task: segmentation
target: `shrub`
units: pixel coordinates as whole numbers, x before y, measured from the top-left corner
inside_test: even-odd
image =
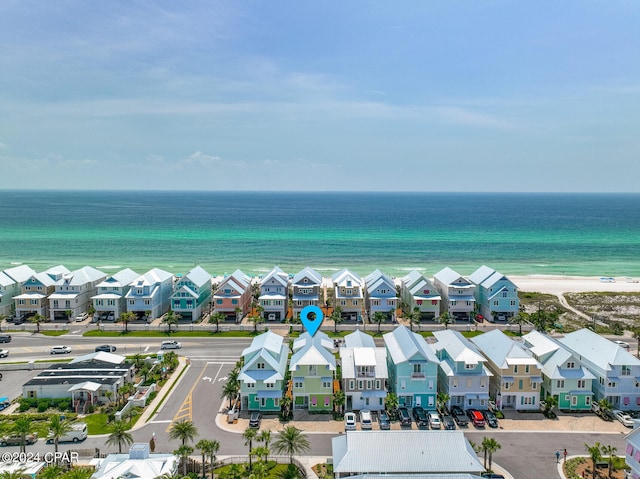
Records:
[[[41,400],[38,404],[37,408],[38,412],[42,413],[46,411],[49,407],[49,403],[48,400]]]

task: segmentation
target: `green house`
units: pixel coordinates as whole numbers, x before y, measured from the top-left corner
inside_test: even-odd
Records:
[[[294,409],[307,409],[311,411],[331,411],[333,407],[333,382],[336,369],[336,360],[332,353],[334,342],[324,333],[319,331],[313,336],[306,332],[294,341],[293,350],[289,368],[291,375]]]

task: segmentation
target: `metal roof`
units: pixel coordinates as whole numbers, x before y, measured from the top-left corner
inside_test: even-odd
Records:
[[[303,286],[301,287],[307,286],[320,285],[322,282],[322,276],[318,272],[313,269],[309,267],[306,267],[302,270],[294,275],[292,282],[294,285]],[[300,283],[305,278],[306,278],[312,281],[309,283]]]
[[[412,332],[404,326],[399,326],[391,332],[383,335],[384,343],[395,365],[412,360],[421,359],[436,363],[440,363],[435,354],[427,344],[424,338],[418,334]]]
[[[612,370],[611,366],[636,366],[640,365],[640,360],[613,342],[585,328],[568,334],[559,340],[563,345],[576,354],[591,362],[603,371]]]
[[[126,268],[108,277],[103,281],[97,285],[98,288],[105,287],[113,288],[114,287],[122,287],[130,285],[134,280],[140,276],[138,273],[129,268]]]
[[[205,270],[200,266],[196,266],[181,278],[179,282],[188,281],[194,284],[199,287],[204,285],[211,280],[212,276]]]
[[[455,362],[462,362],[466,364],[477,364],[486,361],[485,357],[478,351],[477,347],[463,336],[458,331],[446,329],[448,330],[434,331],[433,334],[437,341],[433,346],[438,350],[445,350],[448,356]]]
[[[541,368],[540,363],[519,343],[514,341],[498,329],[496,329],[470,339],[470,341],[476,345],[484,355],[500,369],[508,368],[510,364],[516,364],[533,365]]]

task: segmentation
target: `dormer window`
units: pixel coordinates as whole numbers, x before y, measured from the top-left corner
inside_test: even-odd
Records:
[[[259,369],[265,369],[265,363],[263,362],[258,362],[256,366],[258,370]]]

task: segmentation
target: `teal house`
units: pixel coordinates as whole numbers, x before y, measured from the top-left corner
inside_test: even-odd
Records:
[[[429,410],[436,410],[437,386],[439,361],[435,354],[422,336],[412,332],[404,326],[399,326],[394,331],[383,336],[384,341],[387,352],[387,361],[389,378],[388,383],[391,391],[397,395],[400,406],[409,407],[419,406]]]
[[[269,331],[254,338],[250,346],[243,351],[242,355],[244,364],[239,375],[241,402],[243,410],[279,413],[281,406],[281,401],[285,384],[284,382],[289,351],[288,347],[284,342],[282,337],[274,333]]]
[[[299,338],[294,341],[293,350],[289,370],[291,374],[293,401],[294,409],[305,409],[318,412],[333,410],[333,382],[336,369],[336,360],[332,352],[334,345],[333,341],[325,333],[318,331],[313,337],[307,332],[301,334]]]
[[[211,300],[212,288],[212,276],[200,266],[196,266],[186,274],[179,279],[171,298],[171,308],[174,313],[179,314],[182,318],[190,320],[194,322],[198,320],[206,310],[205,308]]]
[[[542,377],[541,396],[542,401],[549,396],[555,397],[558,402],[558,409],[576,411],[590,411],[593,398],[592,384],[596,377],[578,361],[577,357],[560,343],[551,337],[537,331],[533,331],[523,336],[524,344],[532,354],[542,365],[541,373]]]

